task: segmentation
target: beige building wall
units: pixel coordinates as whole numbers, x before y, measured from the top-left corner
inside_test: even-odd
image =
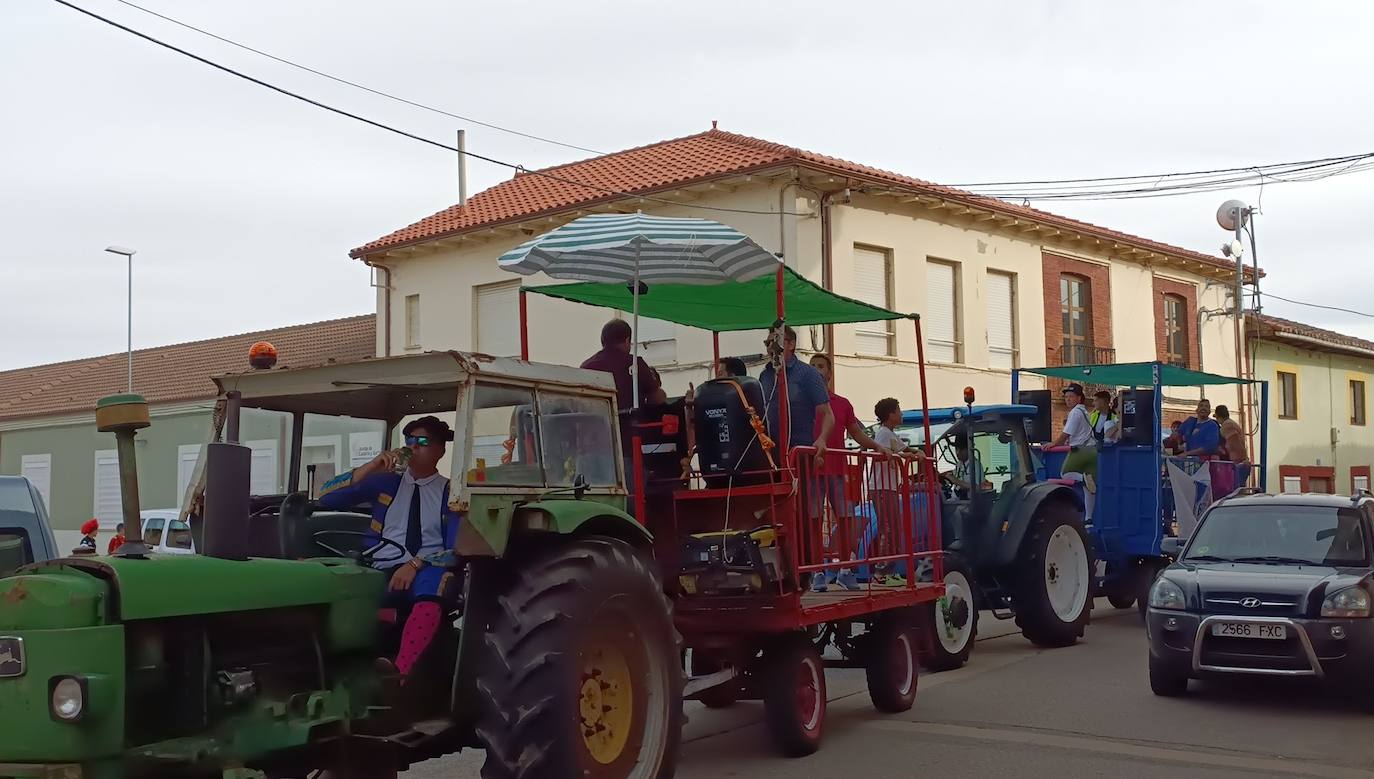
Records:
[[[1270,382],[1268,471],[1269,491],[1278,493],[1283,487],[1281,472],[1284,466],[1303,468],[1331,468],[1335,493],[1348,493],[1352,486],[1352,469],[1368,469],[1374,465],[1374,428],[1369,424],[1367,407],[1365,425],[1352,424],[1351,380],[1363,382],[1367,392],[1374,388],[1374,357],[1364,358],[1310,349],[1258,339],[1255,343],[1255,377]],[[1282,418],[1279,372],[1296,374],[1297,418]]]
[[[938,221],[929,209],[887,198],[854,194],[850,203],[831,207],[833,290],[840,295],[855,295],[854,246],[882,249],[891,254],[893,309],[909,313],[926,310],[926,270],[929,259],[955,264],[958,270],[958,316],[962,354],[957,364],[928,364],[927,377],[931,406],[958,404],[963,386],[974,386],[980,402],[1010,401],[1010,371],[989,368],[986,285],[991,270],[1014,276],[1017,365],[1037,368],[1045,363],[1045,299],[1041,255],[1046,249],[1110,267],[1113,341],[1120,361],[1155,359],[1152,270],[1141,265],[1071,252],[1001,230]],[[391,342],[393,354],[430,349],[474,350],[475,287],[498,283],[559,284],[543,276],[521,277],[499,270],[495,258],[534,235],[566,222],[527,222],[527,229],[493,238],[491,230],[463,240],[457,248],[420,251],[391,260]],[[815,216],[779,216],[777,212],[810,213],[817,209],[816,195],[791,183],[762,181],[706,191],[695,203],[762,213],[744,213],[645,203],[646,211],[668,216],[708,216],[744,232],[816,282],[822,281],[821,220]],[[890,394],[909,408],[920,405],[914,325],[906,320],[894,322],[896,355],[889,357],[856,356],[853,325],[834,326],[838,391],[850,399],[861,419],[870,419],[875,401]],[[529,296],[531,359],[575,365],[597,350],[599,329],[612,312],[535,296]],[[659,368],[671,395],[707,379],[712,351],[710,333],[678,326],[673,341],[648,344],[645,357]],[[1204,322],[1201,332],[1204,369],[1230,373],[1234,344],[1228,319]],[[721,355],[758,355],[762,350],[762,332],[722,334]],[[1224,304],[1224,289],[1202,290],[1202,278],[1175,271],[1168,277],[1198,286],[1200,307],[1217,308]],[[419,294],[419,346],[406,347],[406,296]],[[824,350],[825,327],[805,328],[798,334],[802,350]],[[518,312],[513,306],[506,321],[512,332],[518,332]],[[1026,376],[1022,388],[1045,386],[1039,378]],[[379,290],[379,312],[385,305],[385,294]]]

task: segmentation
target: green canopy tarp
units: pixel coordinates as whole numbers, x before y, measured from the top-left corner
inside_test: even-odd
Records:
[[[1122,387],[1147,387],[1153,385],[1153,371],[1157,365],[1160,372],[1160,386],[1179,387],[1191,386],[1258,383],[1254,381],[1207,373],[1161,362],[1131,363],[1063,366],[1024,369],[1020,372],[1091,384]]]
[[[727,282],[708,285],[666,284],[649,285],[639,299],[639,316],[720,332],[769,329],[776,319],[776,277],[770,274],[747,282]],[[785,268],[784,279],[785,320],[796,326],[863,322],[915,318],[828,292],[790,268]],[[569,284],[524,287],[524,291],[629,313],[633,311],[632,291],[627,284],[584,282]]]

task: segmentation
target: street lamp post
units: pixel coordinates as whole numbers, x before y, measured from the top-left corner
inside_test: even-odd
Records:
[[[132,328],[132,259],[136,251],[132,249],[116,246],[108,246],[105,251],[113,254],[125,256],[127,261],[128,271],[127,294],[127,355],[128,393],[133,394]]]

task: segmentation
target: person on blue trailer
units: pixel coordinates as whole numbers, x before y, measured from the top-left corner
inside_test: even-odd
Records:
[[[1211,405],[1209,400],[1201,399],[1196,409],[1196,415],[1183,421],[1179,432],[1185,443],[1184,456],[1208,459],[1215,457],[1221,445],[1220,427],[1216,421],[1211,418]]]
[[[436,468],[454,434],[446,423],[432,415],[409,422],[403,430],[405,448],[411,452],[405,472],[398,472],[404,450],[388,450],[367,463],[326,482],[318,502],[321,507],[332,510],[344,510],[369,502],[372,507],[371,533],[398,544],[379,547],[372,565],[388,575],[389,600],[400,607],[410,606],[394,666],[404,680],[439,630],[443,617],[442,605],[453,576],[447,569],[451,561],[460,517],[448,508],[449,482]]]

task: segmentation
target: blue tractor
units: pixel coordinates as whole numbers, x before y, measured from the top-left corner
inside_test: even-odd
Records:
[[[1096,561],[1094,594],[1106,596],[1114,607],[1127,608],[1137,603],[1143,615],[1149,588],[1158,572],[1170,562],[1161,547],[1165,537],[1187,535],[1205,505],[1253,482],[1266,491],[1268,383],[1199,372],[1162,361],[1023,369],[1012,373],[1012,397],[1020,401],[1034,401],[1040,421],[1048,418],[1052,389],[1020,391],[1020,373],[1030,373],[1057,380],[1107,388],[1120,398],[1120,441],[1098,446],[1095,494],[1087,525]],[[1239,420],[1258,437],[1245,459],[1254,466],[1204,457],[1174,456],[1165,451],[1166,426],[1162,424],[1166,388],[1175,388],[1194,397],[1175,401],[1190,406],[1211,386],[1240,385],[1259,398],[1258,420]],[[1068,483],[1083,501],[1085,485],[1082,481],[1061,479],[1067,448],[1038,447],[1042,480]],[[1033,436],[1036,443],[1049,443],[1050,433],[1043,423]]]
[[[928,416],[918,410],[905,412],[898,434],[913,446],[924,447],[928,434],[941,488],[940,506],[927,507],[924,494],[915,496],[912,516],[940,522],[945,547],[944,580],[946,592],[926,618],[934,640],[925,664],[934,671],[957,668],[967,661],[976,638],[978,610],[987,608],[1000,618],[1014,619],[1025,638],[1042,647],[1073,645],[1083,634],[1089,619],[1094,581],[1093,545],[1085,525],[1083,499],[1069,484],[1042,479],[1043,469],[1027,435],[1028,424],[1040,411],[1035,405],[973,405],[972,390],[965,390],[966,406],[931,409]]]

